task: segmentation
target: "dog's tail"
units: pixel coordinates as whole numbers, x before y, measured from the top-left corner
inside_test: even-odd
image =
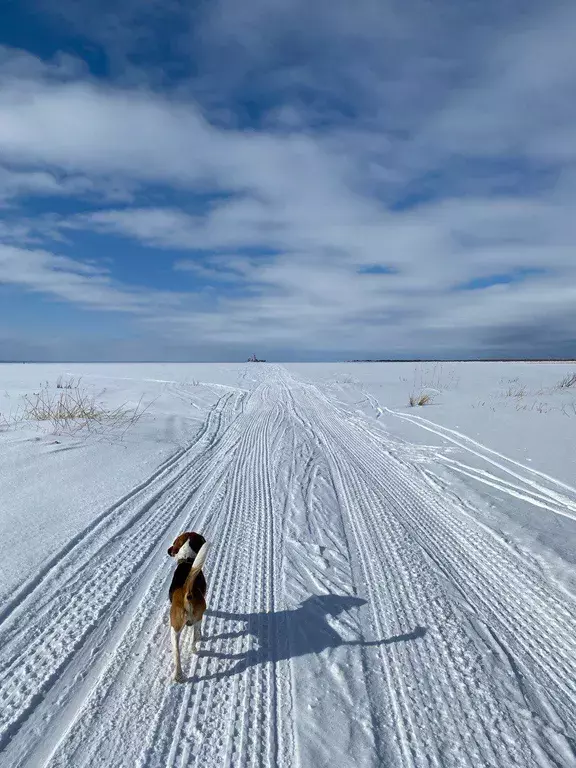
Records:
[[[200,549],[195,558],[190,572],[190,576],[196,576],[202,569],[204,565],[206,558],[209,545],[208,542],[205,542]]]
[[[206,541],[200,549],[195,558],[186,580],[186,588],[185,593],[188,599],[192,591],[196,579],[203,567],[206,559],[208,548],[208,544]]]

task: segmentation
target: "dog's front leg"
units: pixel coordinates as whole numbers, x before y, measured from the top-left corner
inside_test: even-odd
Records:
[[[180,632],[178,632],[171,626],[171,637],[173,653],[174,667],[173,680],[176,682],[182,682],[183,676],[181,666],[180,655],[179,640]]]

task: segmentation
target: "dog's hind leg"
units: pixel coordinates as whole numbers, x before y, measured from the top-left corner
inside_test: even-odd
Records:
[[[171,627],[171,637],[173,654],[174,666],[173,680],[180,683],[183,679],[183,675],[181,667],[180,655],[179,640],[180,632]]]
[[[193,652],[198,654],[198,643],[202,641],[203,637],[201,629],[201,623],[202,619],[194,621],[193,628]]]

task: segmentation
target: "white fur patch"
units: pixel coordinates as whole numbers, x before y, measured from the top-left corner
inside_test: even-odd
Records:
[[[189,559],[194,560],[197,553],[191,548],[189,539],[185,543],[180,548],[176,556],[177,561]]]

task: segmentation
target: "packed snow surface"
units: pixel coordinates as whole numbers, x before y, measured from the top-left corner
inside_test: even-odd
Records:
[[[0,766],[266,768],[357,766],[379,768],[576,766],[576,387],[567,386],[576,365],[494,364],[257,364],[138,364],[0,365]],[[210,589],[200,654],[191,654],[193,630],[183,632],[182,657],[186,682],[172,683],[167,591],[174,565],[165,550],[184,529],[202,532],[211,544],[205,571]],[[63,430],[25,415],[24,396],[55,389],[59,376],[113,408],[146,409],[127,429]],[[426,407],[408,407],[409,395],[430,395]]]

